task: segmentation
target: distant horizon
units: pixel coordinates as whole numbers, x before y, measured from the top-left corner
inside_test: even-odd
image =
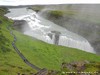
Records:
[[[0,6],[7,6],[5,5],[9,6],[13,6],[26,5],[42,5],[55,4],[95,4],[93,3],[99,4],[100,2],[100,0],[90,0],[92,1],[88,0],[58,0],[60,1],[56,0],[40,0],[42,1],[36,0],[0,0]]]

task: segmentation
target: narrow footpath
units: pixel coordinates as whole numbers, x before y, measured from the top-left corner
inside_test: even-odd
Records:
[[[29,62],[20,51],[16,46],[15,44],[17,40],[16,36],[14,35],[12,30],[11,29],[9,25],[7,28],[10,32],[10,33],[14,38],[13,43],[12,41],[12,45],[14,49],[23,61],[29,66],[38,71],[42,70],[41,69],[35,65]]]

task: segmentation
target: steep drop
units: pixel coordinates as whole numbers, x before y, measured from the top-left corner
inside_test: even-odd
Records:
[[[89,43],[86,39],[76,34],[69,31],[64,28],[57,25],[52,22],[50,22],[50,21],[43,18],[39,16],[38,15],[37,13],[29,9],[25,8],[15,8],[8,10],[11,12],[7,14],[6,15],[6,16],[14,20],[24,20],[28,23],[27,27],[30,27],[30,29],[26,29],[23,33],[30,36],[34,37],[40,40],[44,41],[48,43],[59,45],[70,47],[77,48],[88,52],[95,53],[95,52]]]

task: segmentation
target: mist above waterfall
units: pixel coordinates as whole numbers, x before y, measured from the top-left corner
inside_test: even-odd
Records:
[[[53,6],[48,5],[42,8],[44,9],[40,10],[39,14],[43,17],[61,26],[66,28],[68,30],[78,34],[82,36],[88,40],[89,42],[94,48],[97,52],[99,55],[100,51],[99,52],[100,48],[100,39],[99,41],[100,35],[100,20],[99,22],[100,18],[100,5],[98,4],[65,4],[65,5],[64,4],[60,5],[53,5],[55,6],[51,5]],[[55,16],[50,15],[51,10],[52,11],[60,11],[64,14],[62,14],[62,17],[58,18],[53,17]]]

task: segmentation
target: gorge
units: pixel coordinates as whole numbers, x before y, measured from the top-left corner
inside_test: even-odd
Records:
[[[88,41],[95,50],[97,54],[100,54],[100,38],[99,40],[100,36],[100,20],[99,22],[100,16],[99,17],[100,11],[100,9],[99,11],[100,5],[98,4],[69,4],[65,5],[67,4],[64,4],[60,5],[51,5],[53,6],[48,5],[42,6],[41,5],[41,9],[37,9],[40,10],[39,14],[43,17],[59,25],[60,26],[65,28],[70,31],[82,36],[83,37],[88,40]],[[40,7],[40,6],[33,6],[32,9],[35,10]]]
[[[40,16],[34,11],[25,7],[23,8],[10,8],[9,11],[11,12],[5,15],[6,16],[11,19],[17,21],[24,20],[25,22],[23,26],[20,30],[21,32],[22,30],[22,33],[36,38],[45,42],[52,44],[60,45],[74,48],[81,49],[81,50],[93,53],[95,53],[94,49],[93,48],[86,39],[81,36],[79,36],[79,35],[69,31],[66,29],[58,25],[53,23],[54,22],[51,22],[48,20]]]
[[[100,67],[99,69],[100,63],[99,49],[100,44],[100,40],[99,38],[100,34],[99,9],[99,5],[96,5],[92,4],[92,6],[88,4],[89,5],[76,5],[72,4],[72,5],[67,4],[57,5],[22,5],[24,4],[28,4],[22,1],[26,1],[24,0],[0,0],[0,75],[63,75],[61,74],[66,75],[67,71],[69,74],[67,75],[78,75],[85,75],[89,74],[94,75],[100,75]],[[21,1],[24,3],[20,6],[18,5],[16,6],[17,2],[16,1],[20,2]],[[31,0],[27,0],[31,2],[33,1]],[[3,3],[3,1],[5,2],[3,7]],[[11,4],[8,3],[12,2],[11,3]]]

